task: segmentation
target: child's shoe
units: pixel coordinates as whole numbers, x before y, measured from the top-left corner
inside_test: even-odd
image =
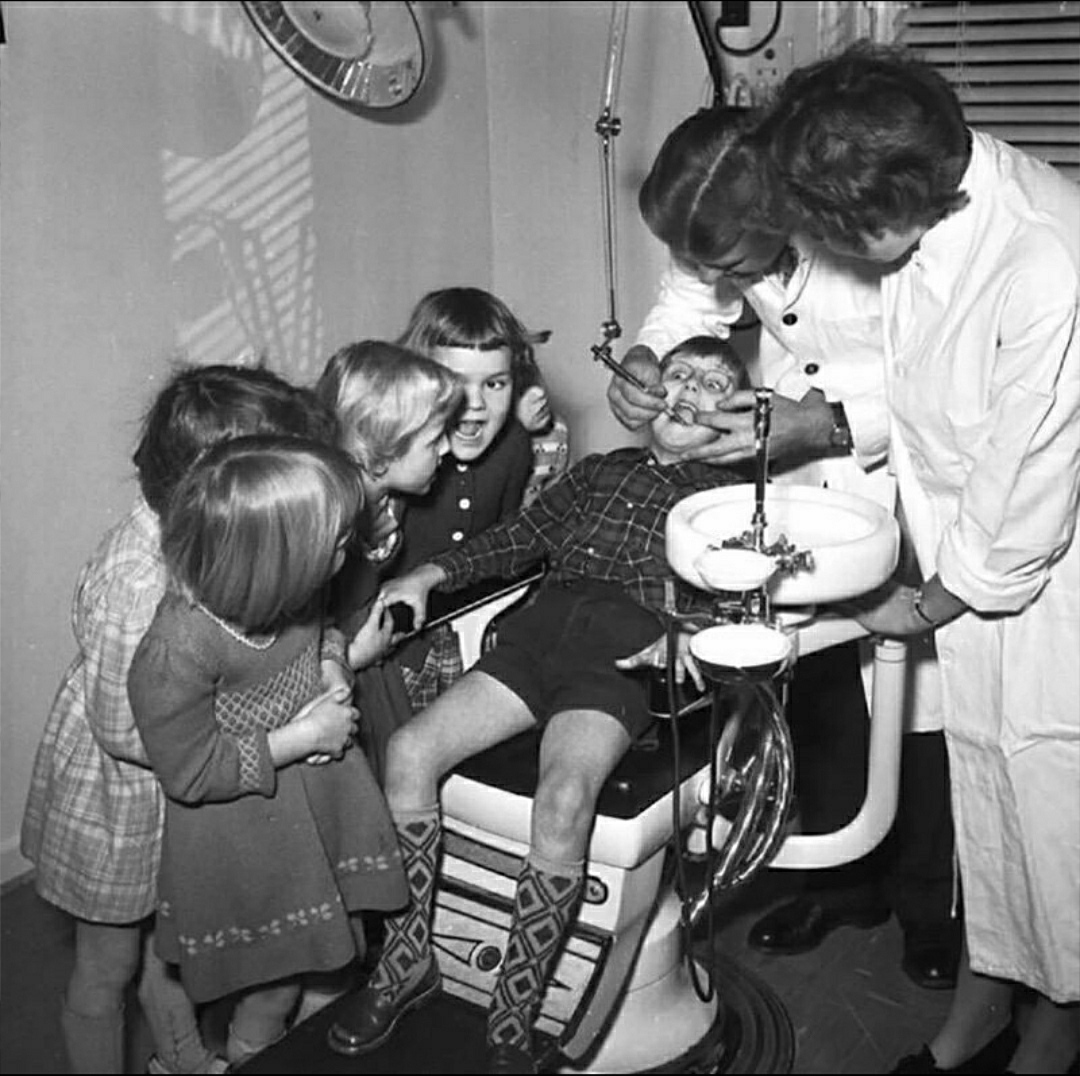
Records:
[[[229,1065],[225,1058],[215,1055],[210,1055],[210,1060],[205,1067],[201,1067],[194,1072],[201,1074],[224,1074],[229,1072]],[[178,1076],[173,1070],[168,1068],[155,1053],[149,1058],[146,1072],[152,1076]]]

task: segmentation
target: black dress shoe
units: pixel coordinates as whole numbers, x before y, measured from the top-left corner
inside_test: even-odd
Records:
[[[795,954],[809,952],[818,946],[831,931],[842,926],[853,926],[865,929],[880,925],[888,920],[890,913],[888,908],[881,906],[827,908],[810,897],[799,897],[776,908],[761,918],[751,929],[748,936],[748,944],[753,948],[769,954]]]
[[[432,959],[423,975],[413,988],[395,999],[388,998],[384,993],[368,986],[340,1002],[336,1020],[327,1033],[328,1045],[334,1052],[348,1056],[356,1056],[376,1049],[389,1039],[401,1018],[410,1011],[422,1006],[435,998],[441,990],[441,978],[436,961]]]
[[[916,1076],[916,1074],[925,1074],[942,1073],[951,1071],[937,1066],[934,1058],[928,1046],[924,1044],[918,1053],[904,1056],[893,1069],[889,1070],[890,1076]]]
[[[534,1074],[538,1071],[535,1062],[530,1052],[523,1048],[505,1044],[500,1044],[488,1047],[487,1064],[486,1070],[488,1074]]]
[[[1005,1073],[1019,1042],[1019,1035],[1011,1022],[982,1048],[965,1061],[951,1068],[942,1068],[937,1066],[935,1058],[927,1045],[923,1045],[919,1053],[904,1057],[890,1073],[901,1076],[928,1073],[945,1073],[975,1076]]]
[[[905,927],[902,965],[902,969],[915,984],[926,989],[951,989],[955,987],[961,949],[961,929],[956,923],[936,924],[914,925]]]

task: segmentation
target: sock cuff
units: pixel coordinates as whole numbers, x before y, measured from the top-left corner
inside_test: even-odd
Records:
[[[429,806],[420,808],[397,808],[390,805],[390,814],[394,824],[405,825],[416,822],[438,821],[441,813],[437,802]]]
[[[585,862],[584,858],[569,862],[550,859],[534,851],[530,850],[525,860],[525,864],[544,874],[575,879],[581,879],[584,874]]]

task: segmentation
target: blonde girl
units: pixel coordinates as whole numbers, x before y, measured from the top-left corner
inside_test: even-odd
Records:
[[[157,948],[164,960],[177,965],[191,998],[201,1003],[239,992],[228,1036],[227,1057],[234,1066],[282,1035],[300,992],[299,975],[341,968],[363,953],[362,908],[396,908],[406,895],[399,852],[381,793],[360,749],[351,742],[357,716],[346,687],[322,692],[320,661],[333,660],[352,681],[344,637],[324,623],[325,588],[341,562],[364,498],[352,461],[334,447],[302,438],[241,437],[206,452],[175,489],[164,520],[161,544],[171,584],[132,662],[128,685],[135,721],[166,797],[162,860],[158,883]],[[371,659],[354,640],[347,652],[357,663]]]

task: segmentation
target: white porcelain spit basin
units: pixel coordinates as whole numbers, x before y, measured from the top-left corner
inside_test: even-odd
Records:
[[[774,571],[767,584],[771,602],[776,605],[812,605],[854,598],[884,583],[896,567],[900,534],[894,517],[883,507],[865,497],[812,486],[771,483],[767,485],[764,503],[766,526],[763,543],[769,547],[784,535],[797,551],[810,551],[813,567]],[[747,589],[744,585],[725,585],[745,582],[745,568],[740,557],[737,569],[728,567],[736,562],[720,545],[725,539],[736,538],[750,530],[754,509],[754,484],[740,484],[694,494],[677,503],[670,511],[666,528],[667,558],[673,569],[690,584],[707,591]]]

